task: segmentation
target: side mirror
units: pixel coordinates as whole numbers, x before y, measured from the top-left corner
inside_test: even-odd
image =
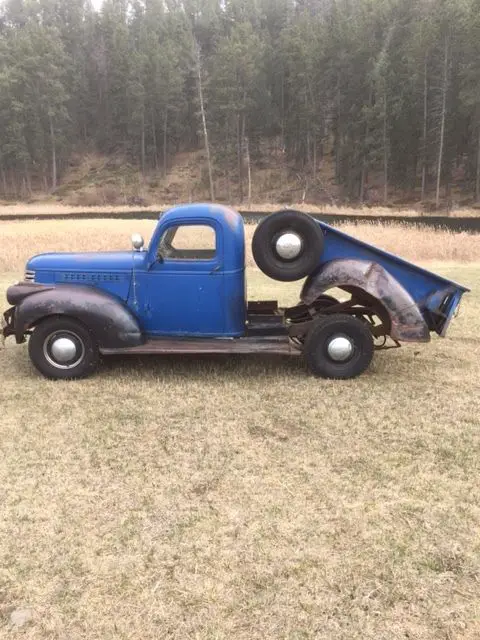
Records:
[[[134,251],[142,251],[142,250],[144,246],[144,239],[140,234],[136,233],[135,233],[131,235],[131,240],[132,246]]]

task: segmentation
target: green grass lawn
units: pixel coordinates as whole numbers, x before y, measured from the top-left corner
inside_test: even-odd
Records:
[[[341,382],[312,379],[299,359],[275,357],[151,357],[107,360],[96,377],[72,383],[48,382],[37,375],[28,361],[26,348],[9,341],[0,358],[0,638],[16,635],[9,618],[15,609],[31,609],[32,619],[16,634],[28,639],[230,639],[427,640],[477,639],[480,635],[479,585],[480,573],[480,265],[436,264],[434,269],[472,288],[446,339],[377,354],[369,372],[356,380]],[[255,298],[278,296],[285,305],[296,302],[299,286],[273,283],[251,269],[248,296]],[[0,307],[6,286],[19,275],[0,275]]]

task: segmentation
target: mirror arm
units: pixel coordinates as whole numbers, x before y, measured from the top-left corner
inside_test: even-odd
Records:
[[[153,256],[155,257],[149,259],[148,262],[147,266],[147,270],[149,270],[157,263],[163,263],[164,261],[163,257],[160,255],[157,254]]]

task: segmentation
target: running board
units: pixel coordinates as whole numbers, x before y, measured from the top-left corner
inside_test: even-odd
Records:
[[[259,336],[248,336],[237,338],[162,338],[150,339],[142,345],[123,348],[100,348],[100,352],[104,355],[124,355],[165,354],[211,354],[224,353],[235,354],[266,353],[282,355],[301,355],[301,351],[290,343],[288,336],[263,337]]]

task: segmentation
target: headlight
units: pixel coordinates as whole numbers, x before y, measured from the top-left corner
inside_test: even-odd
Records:
[[[33,270],[27,270],[25,271],[24,280],[27,282],[35,282],[35,271]]]

